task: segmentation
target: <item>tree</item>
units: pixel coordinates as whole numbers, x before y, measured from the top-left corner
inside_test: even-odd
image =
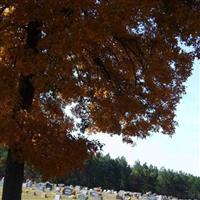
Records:
[[[117,191],[122,190],[128,191],[145,193],[150,191],[153,193],[161,194],[169,196],[173,196],[182,199],[199,199],[200,191],[200,177],[196,177],[189,174],[186,174],[180,171],[178,172],[171,170],[163,168],[159,169],[151,165],[145,164],[147,163],[141,164],[138,160],[131,168],[127,163],[124,157],[113,159],[108,155],[103,156],[103,155],[99,153],[90,160],[86,161],[84,170],[74,172],[64,177],[60,177],[53,180],[54,183],[63,183],[67,185],[82,185],[91,188],[95,187],[100,186],[104,189],[113,189]]]
[[[24,162],[28,163],[48,177],[59,175],[81,167],[84,160],[88,159],[98,148],[98,142],[88,140],[82,132],[103,132],[122,135],[124,141],[131,142],[131,137],[136,136],[144,138],[152,132],[160,132],[171,135],[174,131],[176,123],[174,119],[176,106],[185,90],[183,84],[191,73],[192,61],[195,56],[200,57],[199,52],[199,0],[177,0],[173,1],[159,0],[142,0],[138,1],[126,0],[88,0],[80,1],[62,0],[58,1],[50,0],[35,1],[15,0],[0,0],[0,7],[0,99],[0,141],[8,150],[8,155],[4,188],[3,193],[3,200],[20,199],[23,174]],[[193,47],[192,52],[189,53],[180,48],[180,43]],[[76,120],[64,111],[66,105],[70,106],[74,117],[81,119]],[[72,134],[76,130],[82,130],[79,134]]]
[[[4,175],[5,171],[5,163],[7,156],[7,152],[4,148],[0,147],[0,177],[1,179]]]
[[[98,153],[93,157],[93,158],[85,162],[85,166],[84,170],[74,172],[67,176],[60,178],[58,178],[54,179],[54,182],[59,183],[64,183],[67,185],[79,185],[86,186],[90,188],[92,188],[100,186],[104,189],[111,189],[118,190],[122,189],[127,190],[129,189],[129,177],[131,173],[131,169],[124,157],[113,159],[107,154],[108,155],[103,156],[102,154]]]
[[[157,168],[152,166],[153,165],[148,166],[145,162],[142,166],[138,160],[133,167],[132,170],[132,172],[129,179],[130,183],[131,192],[132,191],[138,191],[144,193],[151,191],[152,192],[156,192],[157,178],[158,174],[158,170]],[[159,191],[158,193],[160,193]]]

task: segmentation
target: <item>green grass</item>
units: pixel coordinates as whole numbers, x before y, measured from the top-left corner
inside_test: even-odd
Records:
[[[45,199],[44,194],[44,192],[35,190],[33,189],[23,189],[22,196],[22,200],[54,200],[55,193],[50,191],[47,191],[45,192],[47,196]],[[64,197],[65,196],[62,196],[62,200],[72,200],[72,199]],[[0,198],[1,200],[2,192],[2,187],[0,190]]]
[[[44,194],[44,192],[39,191],[32,189],[23,189],[22,196],[22,200],[54,200],[55,193],[51,191],[46,191],[47,196],[45,199]],[[103,197],[103,199],[106,200],[115,200],[117,199],[113,196],[115,195],[105,194],[104,192]],[[76,200],[72,198],[67,198],[63,196],[62,195],[62,200]],[[1,200],[2,192],[2,188],[0,188],[0,198]],[[34,196],[34,191],[37,194],[35,195]],[[92,200],[90,197],[88,200]]]
[[[39,200],[43,199],[48,200],[53,200],[55,195],[55,193],[53,192],[48,191],[44,193],[44,192],[33,190],[29,189],[27,190],[26,188],[24,191],[23,189],[22,196],[22,200]],[[62,200],[67,200],[67,198],[62,197]],[[46,194],[46,198],[45,199],[44,194]],[[36,195],[33,194],[35,193]]]

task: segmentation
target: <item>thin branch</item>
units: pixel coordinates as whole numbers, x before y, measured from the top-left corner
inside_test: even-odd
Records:
[[[107,77],[110,81],[111,80],[111,76],[109,72],[106,68],[102,61],[99,57],[98,57],[94,59],[95,64],[101,68],[102,68],[104,73]]]

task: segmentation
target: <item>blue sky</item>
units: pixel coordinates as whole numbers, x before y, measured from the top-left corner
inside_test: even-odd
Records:
[[[187,86],[186,93],[177,107],[176,115],[176,119],[179,125],[176,128],[175,134],[171,137],[164,135],[156,133],[144,140],[139,139],[135,139],[136,145],[135,147],[131,147],[130,145],[122,143],[120,136],[115,136],[111,137],[106,134],[99,134],[93,137],[98,138],[101,142],[105,144],[103,149],[103,153],[105,154],[109,153],[113,159],[114,158],[124,156],[130,165],[134,164],[134,162],[138,160],[142,163],[146,162],[147,164],[151,164],[159,168],[163,166],[168,169],[172,169],[176,171],[181,171],[195,175],[200,176],[200,104],[199,106],[200,98],[200,61],[195,60],[194,64],[194,68],[192,76],[188,80],[185,85]]]

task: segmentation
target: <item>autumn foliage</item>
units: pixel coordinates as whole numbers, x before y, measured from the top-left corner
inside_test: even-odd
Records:
[[[183,84],[191,73],[194,58],[199,57],[200,39],[200,8],[198,0],[101,0],[39,0],[0,0],[0,7],[0,143],[14,151],[18,159],[24,160],[48,176],[60,175],[75,168],[79,168],[85,160],[97,150],[98,144],[94,141],[88,141],[86,133],[102,132],[122,135],[124,141],[130,142],[132,136],[145,137],[154,132],[160,132],[170,135],[174,133],[176,122],[174,121],[176,106],[185,90]],[[74,117],[65,111],[65,106],[70,106]],[[189,52],[181,48],[183,44],[191,47]],[[80,134],[73,134],[76,130]]]

